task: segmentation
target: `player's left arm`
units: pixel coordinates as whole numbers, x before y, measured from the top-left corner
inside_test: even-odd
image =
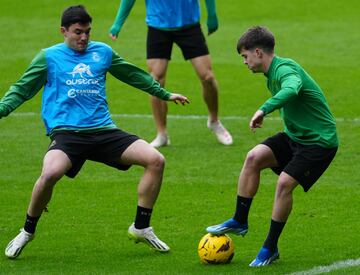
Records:
[[[216,7],[215,0],[205,0],[206,4],[207,14],[207,20],[208,36],[217,30],[219,25],[216,11]]]
[[[274,110],[282,108],[286,103],[292,100],[297,97],[303,85],[301,77],[295,72],[288,72],[279,77],[280,86],[280,90],[272,97],[265,102],[259,109],[263,111],[265,116],[266,115],[274,111]]]
[[[157,97],[163,100],[169,101],[173,101],[176,103],[180,102],[182,104],[189,103],[188,99],[184,96],[180,94],[172,93],[161,87],[159,82],[156,81],[150,74],[138,67],[126,61],[117,54],[118,53],[113,52],[112,60],[111,65],[108,71],[116,78],[123,82],[128,84],[149,94]]]

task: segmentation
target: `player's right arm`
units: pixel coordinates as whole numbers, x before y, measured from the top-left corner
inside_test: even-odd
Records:
[[[113,75],[116,78],[125,83],[143,91],[151,95],[167,101],[172,101],[183,104],[183,105],[190,102],[184,95],[172,93],[160,86],[160,83],[155,80],[149,73],[134,65],[126,61],[113,51],[112,56],[111,66],[109,68],[109,73]]]
[[[4,96],[0,101],[0,118],[8,115],[23,103],[31,98],[36,95],[39,90],[43,87],[47,80],[47,68],[45,56],[45,52],[41,51],[33,60],[21,78],[15,83],[11,86]]]
[[[121,29],[133,6],[135,2],[135,0],[121,0],[119,8],[114,22],[109,31],[109,35],[112,40],[116,40]]]
[[[257,110],[254,114],[250,121],[249,126],[252,131],[255,132],[256,128],[261,128],[262,126],[264,116],[264,112],[261,110]]]

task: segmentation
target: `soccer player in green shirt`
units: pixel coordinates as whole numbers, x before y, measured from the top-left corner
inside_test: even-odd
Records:
[[[244,236],[248,230],[248,215],[252,200],[258,190],[261,170],[269,167],[279,176],[278,178],[270,228],[268,235],[256,258],[251,262],[249,266],[261,266],[268,265],[279,258],[278,240],[292,209],[292,192],[300,184],[306,193],[325,171],[335,156],[338,146],[338,141],[335,122],[321,88],[301,66],[291,59],[278,57],[274,54],[275,39],[272,33],[264,27],[257,26],[249,29],[240,38],[237,45],[238,53],[243,57],[245,65],[255,73],[264,73],[267,78],[267,86],[272,95],[255,113],[250,121],[250,129],[254,131],[261,126],[266,115],[279,108],[284,124],[284,131],[272,136],[256,146],[248,153],[239,177],[236,209],[234,217],[221,224],[208,227],[207,231],[213,234],[233,233]]]

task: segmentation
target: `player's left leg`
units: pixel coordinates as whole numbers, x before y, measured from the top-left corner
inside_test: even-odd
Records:
[[[139,165],[145,168],[144,173],[138,185],[138,203],[135,223],[130,226],[128,232],[129,237],[136,242],[144,242],[154,249],[161,252],[167,252],[171,249],[167,245],[156,236],[150,224],[150,220],[153,208],[161,188],[162,181],[165,162],[164,156],[146,142],[142,140],[137,140],[130,145],[123,153],[121,157],[121,163],[127,165]]]
[[[336,154],[337,148],[325,148],[315,145],[304,145],[294,142],[285,133],[280,133],[262,142],[272,148],[280,166],[272,168],[275,173],[279,174],[269,233],[259,253],[254,261],[249,265],[256,266],[268,265],[279,257],[279,254],[277,246],[278,240],[292,209],[293,199],[292,195],[295,188],[300,184],[306,193],[326,170]]]
[[[138,188],[138,204],[143,207],[148,208],[152,208],[155,203],[159,193],[162,181],[163,173],[165,165],[165,160],[162,154],[155,149],[151,147],[148,143],[141,139],[132,143],[123,153],[121,157],[121,163],[127,165],[139,165],[144,167],[144,173],[139,183]]]
[[[203,97],[208,109],[209,117],[207,125],[215,134],[219,142],[225,145],[231,145],[233,142],[232,136],[230,134],[222,124],[219,119],[218,114],[218,85],[211,67],[211,59],[209,54],[207,54],[190,59],[193,66],[200,80],[202,85]]]
[[[271,223],[267,238],[264,243],[257,256],[250,264],[250,266],[263,266],[271,264],[274,261],[279,258],[279,254],[277,244],[281,233],[284,227],[292,209],[293,199],[293,191],[298,185],[297,181],[292,177],[285,172],[282,172],[279,177],[276,189],[275,199],[273,207]]]

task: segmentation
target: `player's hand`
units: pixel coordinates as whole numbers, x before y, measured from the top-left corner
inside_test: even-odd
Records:
[[[261,128],[262,126],[264,116],[264,112],[261,110],[257,110],[251,119],[249,124],[250,128],[254,133],[256,129],[257,128]]]
[[[120,28],[116,25],[115,24],[110,28],[109,32],[109,36],[114,42],[118,37],[118,35],[120,31]]]
[[[218,19],[216,14],[213,15],[209,16],[208,16],[207,20],[208,34],[209,35],[215,32],[218,28]]]
[[[109,37],[114,41],[116,41],[117,37],[116,35],[110,34],[109,33]]]
[[[187,103],[190,103],[187,97],[183,96],[184,95],[172,93],[169,99],[169,101],[172,101],[176,103],[177,105],[179,101],[182,105],[184,105]]]

